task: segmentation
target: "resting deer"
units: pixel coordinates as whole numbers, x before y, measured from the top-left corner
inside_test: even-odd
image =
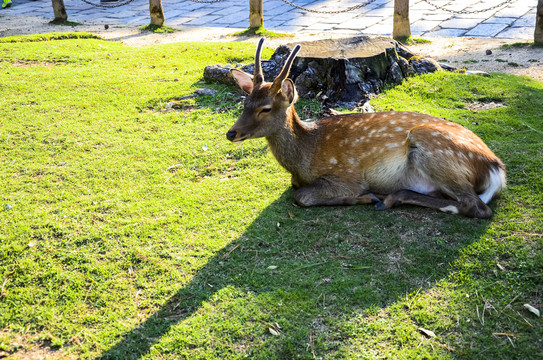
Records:
[[[292,183],[295,189],[295,200],[300,206],[374,204],[377,210],[382,210],[403,204],[412,204],[476,218],[489,218],[493,212],[486,204],[505,187],[506,178],[504,165],[479,137],[461,125],[428,115],[398,111],[339,115],[325,118],[316,122],[302,122],[293,107],[298,96],[293,81],[287,77],[300,45],[296,46],[288,57],[280,74],[270,83],[264,81],[260,57],[264,38],[259,41],[256,51],[254,76],[235,69],[230,73],[247,95],[242,114],[226,135],[231,142],[239,142],[252,138],[265,137],[273,154],[279,163],[292,174]]]

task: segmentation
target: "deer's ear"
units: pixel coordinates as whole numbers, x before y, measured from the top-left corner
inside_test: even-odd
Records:
[[[253,76],[242,71],[235,69],[230,70],[231,75],[235,80],[240,87],[245,93],[250,94],[253,90]]]
[[[290,104],[294,103],[297,101],[298,95],[295,86],[293,82],[290,78],[286,78],[288,79],[283,80],[281,86],[281,92],[282,94],[287,100]]]

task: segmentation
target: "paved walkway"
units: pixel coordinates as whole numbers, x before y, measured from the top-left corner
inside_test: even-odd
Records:
[[[433,36],[454,37],[458,36],[533,40],[535,24],[537,0],[511,0],[502,6],[492,10],[469,14],[454,13],[460,10],[486,10],[505,1],[503,0],[411,0],[410,12],[411,30],[413,36],[429,37]],[[263,0],[264,10],[264,26],[268,29],[278,31],[303,32],[322,32],[335,31],[345,33],[391,35],[394,0],[377,0],[363,8],[340,14],[323,14],[301,11],[279,0]],[[200,3],[189,0],[162,0],[166,19],[166,24],[177,28],[198,27],[217,27],[248,28],[249,0],[225,0],[215,3]],[[80,0],[64,0],[70,21],[88,20],[116,24],[144,25],[149,23],[148,0],[135,0],[131,3],[120,7],[108,9],[95,7]],[[2,16],[17,15],[40,16],[53,18],[51,0],[14,0],[11,8],[0,10],[0,23]],[[342,10],[361,3],[353,0],[290,0],[296,5],[320,11]],[[437,9],[433,5],[444,7],[454,12]],[[88,0],[98,4],[100,0]]]

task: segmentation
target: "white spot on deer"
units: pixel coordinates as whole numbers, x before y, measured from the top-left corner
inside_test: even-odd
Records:
[[[463,152],[460,151],[457,153],[459,158],[466,158],[466,157]]]
[[[444,151],[440,149],[439,150],[438,148],[437,153],[442,154],[443,154]]]
[[[401,117],[402,119],[406,119],[409,117],[406,115],[402,115]]]
[[[386,144],[386,147],[389,148],[395,148],[399,146],[399,144],[397,143],[390,143]]]
[[[448,155],[451,156],[455,153],[451,150],[449,149],[448,149],[444,152]]]
[[[330,139],[330,135],[326,135],[326,140],[329,140]]]
[[[421,121],[424,123],[428,123],[430,121],[427,119],[422,119]]]
[[[449,134],[445,134],[445,138],[447,138],[449,140],[453,139],[452,138]]]
[[[381,133],[382,132],[386,130],[387,128],[388,127],[384,127],[380,128],[377,132]]]
[[[471,152],[468,153],[468,154],[471,159],[475,158],[474,157],[474,154]]]
[[[391,120],[390,123],[391,124],[393,125],[396,124],[396,120]]]
[[[349,158],[348,161],[350,164],[354,164],[354,158]]]
[[[373,135],[376,131],[374,128],[373,131],[372,129],[368,135],[368,137],[372,137]]]
[[[383,153],[384,149],[385,148],[380,148],[379,153]]]
[[[434,137],[439,135],[441,133],[437,132],[432,132],[432,136],[434,136]]]
[[[348,169],[347,172],[349,173],[353,173],[353,170],[352,169]]]
[[[396,131],[400,132],[405,130],[401,127],[396,127],[395,130]]]
[[[330,158],[329,162],[332,164],[337,164],[337,160],[333,157],[331,158]]]
[[[448,213],[457,214],[459,213],[459,212],[457,207],[452,205],[450,205],[439,209],[440,211]]]
[[[372,151],[372,153],[376,151],[378,149],[376,147],[372,147],[371,153]]]
[[[477,156],[478,160],[484,160],[484,157],[480,155]]]

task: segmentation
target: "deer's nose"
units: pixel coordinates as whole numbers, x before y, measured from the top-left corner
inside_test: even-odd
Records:
[[[235,138],[237,133],[236,131],[228,131],[226,134],[227,139],[231,141],[234,141]]]

